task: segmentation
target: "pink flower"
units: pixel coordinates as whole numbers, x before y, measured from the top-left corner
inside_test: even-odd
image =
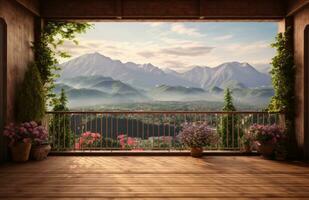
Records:
[[[31,121],[30,124],[33,128],[38,126],[36,122],[35,121]]]
[[[31,138],[24,138],[23,141],[25,143],[31,143]]]

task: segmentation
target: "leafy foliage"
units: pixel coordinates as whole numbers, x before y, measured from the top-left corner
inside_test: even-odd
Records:
[[[19,89],[17,95],[18,93],[16,104],[16,118],[18,122],[36,121],[39,122],[43,117],[45,113],[45,102],[44,91],[42,82],[39,71],[35,63],[30,63],[27,70],[24,79]]]
[[[71,56],[67,53],[58,49],[60,45],[64,44],[65,41],[71,41],[76,44],[79,44],[75,39],[76,35],[84,32],[92,26],[88,23],[66,22],[48,22],[43,29],[39,40],[33,43],[32,49],[35,53],[35,60],[42,78],[42,82],[44,86],[44,90],[47,101],[50,104],[52,104],[55,97],[55,95],[52,91],[54,87],[54,80],[59,76],[55,73],[60,69],[58,66],[58,57],[66,58]]]
[[[273,87],[274,87],[275,94],[271,100],[269,107],[269,111],[275,112],[279,112],[283,111],[286,112],[290,112],[293,110],[294,98],[294,94],[295,68],[293,55],[292,50],[288,48],[290,37],[290,28],[284,33],[279,33],[276,38],[276,42],[272,44],[272,47],[276,49],[277,55],[273,58],[271,63],[272,65],[271,74]]]
[[[274,88],[275,94],[272,98],[270,103],[267,109],[272,112],[284,112],[285,116],[285,124],[287,136],[290,144],[288,147],[291,156],[296,155],[295,149],[296,149],[294,133],[294,118],[295,106],[294,108],[295,100],[294,92],[295,74],[295,67],[293,53],[292,49],[289,47],[291,39],[291,35],[292,31],[289,27],[286,32],[277,34],[276,41],[271,46],[276,49],[277,54],[272,60],[271,64],[272,64],[271,74],[272,82]]]

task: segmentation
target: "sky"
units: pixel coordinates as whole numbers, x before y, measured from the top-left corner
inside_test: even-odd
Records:
[[[203,66],[214,67],[223,63],[235,61],[242,62],[246,62],[252,65],[256,68],[262,70],[268,66],[276,51],[269,46],[273,42],[278,31],[278,24],[275,22],[100,22],[92,23],[93,27],[84,34],[78,36],[79,45],[77,46],[72,43],[65,43],[62,48],[70,53],[73,58],[88,53],[98,52],[113,59],[125,62],[133,62],[139,64],[150,63],[162,69],[170,69],[181,72],[191,69],[194,66]],[[68,61],[62,59],[61,62]]]

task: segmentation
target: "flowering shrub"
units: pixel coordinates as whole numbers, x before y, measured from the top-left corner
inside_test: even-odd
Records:
[[[83,133],[82,133],[77,144],[76,143],[75,148],[79,149],[80,148],[85,147],[96,146],[99,141],[100,141],[100,137],[101,137],[99,133],[85,132]]]
[[[203,147],[211,144],[212,140],[214,135],[212,130],[208,125],[206,122],[200,123],[202,122],[197,122],[195,123],[186,123],[182,124],[182,129],[180,133],[179,132],[179,137],[182,143],[187,146],[190,147]]]
[[[120,134],[117,138],[119,141],[120,145],[122,149],[130,148],[132,149],[137,148],[138,144],[138,139],[132,137],[128,137],[128,136],[124,134]]]
[[[46,129],[42,126],[33,121],[29,122],[27,122],[17,125],[12,123],[6,126],[4,131],[3,134],[10,139],[10,143],[8,144],[12,145],[19,142],[29,143],[33,142],[34,144],[39,145],[47,141],[48,139],[48,133]]]
[[[279,141],[283,139],[284,139],[284,129],[283,129],[277,125],[263,125],[255,124],[249,127],[249,134],[252,134],[254,138],[254,140],[261,144],[267,143],[271,143],[275,144]]]

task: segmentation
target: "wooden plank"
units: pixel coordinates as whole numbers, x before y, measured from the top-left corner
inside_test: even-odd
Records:
[[[152,19],[169,20],[178,19],[182,20],[203,19],[266,19],[264,20],[282,19],[286,13],[285,3],[280,0],[261,0],[257,1],[249,0],[169,0],[119,0],[115,1],[103,0],[90,0],[86,1],[82,0],[40,0],[42,17],[52,19],[130,19],[134,20],[145,19]]]
[[[131,157],[127,156],[117,157],[81,157],[77,156],[67,157],[51,156],[46,160],[37,163],[33,161],[22,164],[10,163],[0,166],[0,196],[7,199],[14,198],[78,198],[139,198],[143,199],[150,198],[154,199],[171,198],[189,198],[240,199],[253,198],[258,199],[281,198],[309,198],[309,165],[304,163],[280,162],[262,159],[258,157],[233,157],[229,156],[223,157],[206,157],[199,159],[188,157]]]

